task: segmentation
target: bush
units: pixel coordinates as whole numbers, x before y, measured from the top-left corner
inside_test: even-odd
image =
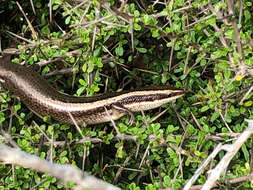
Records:
[[[98,93],[119,91],[143,86],[167,84],[187,90],[185,96],[161,108],[145,112],[145,117],[140,113],[135,114],[135,124],[127,126],[128,117],[123,117],[116,122],[119,132],[128,136],[117,138],[117,134],[111,123],[85,126],[81,128],[82,135],[73,126],[50,121],[46,117],[44,122],[33,114],[16,98],[12,98],[10,92],[1,91],[2,100],[0,118],[2,129],[7,132],[20,148],[29,153],[38,155],[42,158],[49,159],[51,147],[47,139],[54,139],[52,158],[54,162],[64,164],[68,163],[83,169],[87,172],[124,189],[143,189],[150,190],[164,188],[181,189],[195,172],[201,163],[212,151],[218,142],[213,138],[223,134],[219,141],[224,144],[230,139],[231,132],[238,133],[242,132],[246,126],[245,118],[252,118],[252,53],[252,1],[235,1],[232,10],[227,2],[217,1],[194,0],[190,3],[181,0],[171,1],[89,1],[71,1],[53,0],[51,5],[40,0],[34,0],[32,5],[30,1],[19,3],[27,17],[26,19],[15,1],[4,1],[0,3],[1,28],[2,48],[15,47],[17,54],[12,56],[12,62],[40,66],[39,72],[48,77],[48,81],[62,92],[79,96],[90,96]],[[0,167],[0,189],[29,189],[38,184],[38,189],[48,188],[53,189],[73,188],[73,184],[61,184],[55,178],[24,168],[15,166],[13,171],[9,165]],[[236,155],[230,164],[224,179],[218,185],[236,188],[240,186],[253,188],[252,183],[246,181],[239,184],[227,184],[228,180],[249,174],[250,170],[249,161],[251,144],[249,140]],[[204,172],[198,179],[197,184],[203,184],[207,178]],[[213,162],[217,163],[225,153],[221,152]],[[159,119],[153,120],[164,109],[168,109]],[[89,137],[89,141],[82,142],[82,136]],[[102,141],[97,143],[98,138]]]

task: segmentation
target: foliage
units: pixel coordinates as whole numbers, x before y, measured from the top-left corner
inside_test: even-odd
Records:
[[[42,75],[72,67],[78,68],[72,73],[63,75],[59,74],[48,78],[49,82],[56,86],[63,92],[80,96],[90,96],[98,93],[119,91],[142,86],[166,84],[187,90],[186,96],[161,107],[162,111],[168,107],[168,111],[157,120],[151,121],[159,113],[160,109],[145,111],[145,119],[140,112],[135,114],[135,123],[131,126],[127,126],[128,116],[115,122],[121,134],[137,137],[136,141],[130,139],[119,139],[111,123],[83,127],[81,136],[73,126],[50,121],[47,117],[44,122],[39,119],[7,91],[1,91],[1,107],[0,120],[2,129],[8,133],[21,149],[46,159],[50,158],[50,143],[47,138],[61,143],[53,147],[52,158],[54,162],[63,164],[67,163],[82,168],[87,172],[125,189],[137,190],[141,189],[152,190],[163,188],[181,189],[195,172],[203,160],[211,153],[217,142],[205,136],[230,132],[227,126],[235,133],[241,133],[246,127],[245,118],[253,119],[252,94],[249,90],[252,84],[252,76],[242,72],[242,68],[251,68],[253,64],[252,53],[252,1],[243,0],[241,22],[237,26],[239,30],[239,45],[235,35],[235,29],[231,23],[238,20],[240,13],[239,1],[235,1],[235,15],[220,19],[210,11],[210,5],[218,12],[228,12],[227,4],[222,1],[193,0],[190,5],[181,0],[169,1],[165,6],[164,1],[129,1],[125,4],[112,0],[107,2],[97,0],[87,1],[81,6],[77,6],[79,1],[52,0],[52,22],[50,22],[50,11],[48,1],[34,0],[35,14],[29,1],[20,3],[32,25],[30,27],[14,1],[0,2],[0,16],[5,18],[1,24],[1,35],[4,47],[16,46],[20,53],[11,60],[17,63],[25,62],[26,66],[38,64]],[[38,184],[38,189],[58,189],[73,188],[73,184],[62,184],[53,177],[14,165],[14,175],[11,167],[0,165],[0,189],[28,189]],[[219,182],[224,185],[228,180],[249,174],[250,170],[249,166],[251,142],[247,142],[236,155],[229,167],[225,179]],[[253,188],[253,182],[244,182],[240,184],[229,184],[234,188],[238,186]],[[198,179],[197,184],[203,184],[207,178],[204,172]],[[213,163],[217,163],[224,153],[220,153]],[[119,177],[115,175],[120,168],[124,168]],[[226,143],[230,138],[226,135],[221,142]],[[90,141],[82,142],[82,136],[88,137]],[[6,31],[10,31],[27,40],[14,36]],[[241,43],[242,55],[237,49]],[[103,142],[97,143],[97,137]],[[222,40],[227,41],[225,47]],[[84,155],[86,159],[83,166]],[[47,135],[42,135],[41,130]],[[32,27],[36,32],[32,33]]]

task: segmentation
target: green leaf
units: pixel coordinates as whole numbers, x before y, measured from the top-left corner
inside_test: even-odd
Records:
[[[65,24],[68,25],[70,22],[71,17],[69,15],[65,20]]]
[[[86,87],[84,86],[83,86],[79,88],[76,93],[77,93],[78,97],[79,96],[85,91]]]
[[[166,187],[170,187],[171,185],[171,178],[170,177],[166,175],[163,179],[163,186]]]
[[[218,111],[217,111],[213,113],[211,117],[211,122],[214,122],[220,115]]]
[[[222,50],[218,50],[216,51],[211,54],[211,58],[214,59],[221,58],[219,57],[227,56],[227,51]]]
[[[247,10],[244,10],[245,21],[252,19],[251,18],[251,12],[250,14],[249,10],[245,9]]]
[[[50,30],[47,24],[46,26],[44,26],[41,30],[42,33],[46,35],[49,35],[50,34]]]
[[[140,16],[140,12],[138,10],[134,10],[134,17],[139,17]]]
[[[129,186],[129,189],[132,190],[140,190],[140,188],[136,186],[136,184],[132,182]],[[133,180],[134,178],[137,174],[137,172],[133,172],[133,174],[136,174],[134,176],[130,175],[129,174],[129,178],[128,176],[129,180]]]
[[[3,112],[0,112],[0,123],[3,123],[1,122],[5,121],[5,116]]]
[[[213,15],[213,17],[207,20],[206,23],[207,25],[211,25],[212,26],[216,25],[216,19]]]
[[[139,24],[135,23],[133,25],[134,30],[139,31],[141,30],[141,26]]]
[[[60,157],[63,157],[67,155],[67,151],[66,150],[62,152],[61,151]]]
[[[207,106],[203,106],[200,110],[200,112],[204,112],[208,110],[209,110],[209,106],[205,105]]]
[[[14,106],[14,111],[16,112],[21,109],[21,104],[20,103],[15,105]]]
[[[249,153],[245,144],[242,145],[242,150],[244,157],[245,160],[249,160]]]
[[[81,85],[86,87],[87,85],[86,81],[82,79],[79,79],[79,82]]]
[[[147,49],[145,48],[136,48],[138,52],[139,51],[141,53],[147,53]]]
[[[95,65],[91,64],[88,66],[87,73],[91,73],[94,69],[94,66]]]
[[[115,48],[115,52],[117,56],[122,56],[124,51],[122,46],[117,46],[119,47]]]
[[[51,121],[51,117],[49,116],[44,116],[43,119],[43,121],[49,123]]]
[[[125,124],[121,123],[119,125],[119,129],[120,133],[122,133],[126,132],[128,128]]]
[[[158,38],[160,36],[159,31],[158,29],[151,29],[153,39],[154,38]]]
[[[82,65],[82,71],[85,72],[86,72],[87,68],[87,64],[86,63]]]

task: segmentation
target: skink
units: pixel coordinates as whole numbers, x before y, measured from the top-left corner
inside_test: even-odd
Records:
[[[143,110],[147,110],[155,108],[180,97],[184,95],[184,91],[180,89],[175,89],[168,86],[158,86],[146,87],[130,91],[125,91],[118,93],[106,94],[90,97],[77,97],[64,94],[59,92],[49,85],[47,81],[41,76],[30,68],[20,65],[0,60],[0,84],[6,89],[10,90],[33,112],[40,117],[49,116],[58,121],[65,123],[73,124],[73,118],[77,124],[93,124],[106,122],[118,119],[124,115]]]

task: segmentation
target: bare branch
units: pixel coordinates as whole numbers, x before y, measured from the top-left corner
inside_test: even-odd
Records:
[[[32,155],[26,153],[17,149],[11,148],[1,143],[0,144],[0,160],[6,164],[12,164],[30,168],[40,172],[46,173],[66,182],[66,181],[70,181],[74,182],[77,186],[84,188],[89,188],[93,190],[120,190],[120,188],[114,186],[103,181],[92,176],[87,175],[77,168],[72,167],[74,166],[67,165],[63,165],[51,163],[39,157]]]
[[[216,185],[216,181],[220,178],[221,174],[226,170],[230,162],[234,156],[239,150],[241,147],[246,141],[253,133],[253,120],[247,120],[248,122],[248,128],[242,133],[241,134],[233,144],[227,144],[223,145],[219,144],[200,166],[192,177],[185,186],[183,190],[187,190],[192,189],[192,186],[199,176],[203,171],[207,165],[211,162],[220,151],[223,150],[228,151],[225,155],[221,160],[216,166],[215,168],[209,171],[210,174],[206,182],[203,186],[199,187],[203,190],[208,190],[215,186]]]
[[[223,149],[227,151],[227,152],[225,155],[217,165],[215,168],[210,171],[211,172],[210,175],[207,180],[202,189],[207,190],[211,189],[215,183],[219,178],[221,175],[227,168],[230,162],[234,156],[239,150],[241,147],[246,141],[253,133],[253,120],[248,120],[248,127],[238,138],[233,144],[228,145],[223,145],[222,148]]]

